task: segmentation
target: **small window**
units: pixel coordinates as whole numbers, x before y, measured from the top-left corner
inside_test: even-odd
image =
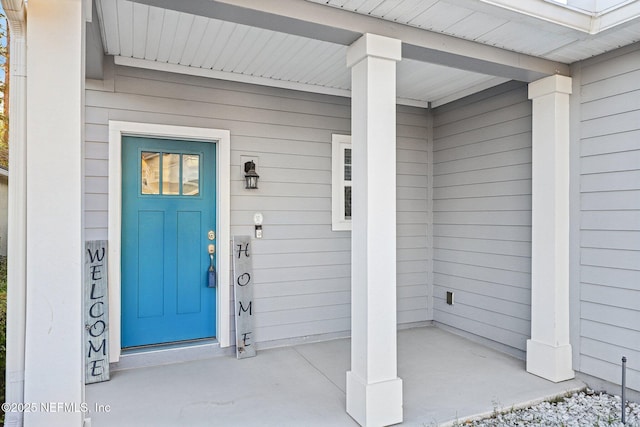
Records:
[[[141,187],[142,185],[141,194],[159,194],[160,166],[159,153],[155,152],[141,152],[141,168],[142,174]]]
[[[200,155],[185,154],[181,157],[183,158],[182,177],[182,195],[199,195],[199,163]]]
[[[352,161],[351,136],[334,134],[332,137],[332,230],[336,231],[343,230],[351,230],[352,205],[351,201],[352,193],[351,187],[352,173]]]
[[[162,195],[180,195],[180,154],[167,153],[163,153],[162,160],[163,165],[162,170],[163,177],[162,182]]]
[[[196,154],[184,154],[174,153],[152,152],[143,151],[141,154],[141,194],[146,195],[198,196],[200,187],[200,155]]]
[[[351,218],[351,186],[349,185],[345,185],[344,188],[344,214],[345,220],[350,220]]]

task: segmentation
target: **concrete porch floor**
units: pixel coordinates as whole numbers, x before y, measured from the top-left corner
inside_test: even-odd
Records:
[[[97,405],[110,405],[110,412],[91,413],[92,427],[120,426],[358,426],[345,412],[345,374],[350,365],[350,339],[339,339],[330,341],[263,350],[255,358],[239,360],[226,356],[174,364],[113,372],[111,381],[86,386],[86,399],[91,411]],[[508,409],[527,403],[553,397],[584,387],[582,381],[572,380],[556,384],[527,373],[524,362],[435,327],[425,327],[398,331],[399,376],[403,379],[404,409],[404,426],[436,426],[491,412],[496,408]]]

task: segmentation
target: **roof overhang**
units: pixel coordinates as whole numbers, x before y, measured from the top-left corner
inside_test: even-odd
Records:
[[[600,11],[589,11],[575,7],[567,2],[563,3],[552,0],[520,0],[516,1],[510,0],[480,0],[481,2],[519,13],[525,15],[544,20],[551,23],[583,32],[591,35],[595,35],[606,30],[613,28],[640,17],[640,2],[633,0],[627,0],[607,9]]]

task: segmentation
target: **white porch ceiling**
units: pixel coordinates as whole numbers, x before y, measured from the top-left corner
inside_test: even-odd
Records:
[[[290,81],[336,89],[348,90],[350,86],[349,73],[345,66],[346,47],[340,45],[249,26],[145,5],[124,0],[100,0],[97,5],[103,28],[103,38],[106,54],[210,70],[282,81]]]
[[[350,94],[350,73],[346,66],[346,45],[275,30],[265,26],[238,23],[190,12],[185,3],[212,5],[213,11],[218,3],[251,3],[243,0],[197,1],[181,0],[182,8],[160,0],[96,0],[96,8],[105,54],[116,56],[116,63],[239,81],[346,96]],[[307,0],[308,3],[323,4],[322,9],[335,8],[374,18],[379,22],[389,21],[424,30],[426,34],[439,33],[477,42],[479,47],[490,46],[563,63],[571,63],[640,40],[640,19],[633,19],[598,34],[593,34],[490,4],[483,0]],[[507,81],[508,78],[405,58],[399,63],[397,93],[401,104],[426,106],[429,102],[437,106]],[[540,0],[519,0],[525,2],[537,1],[548,4]],[[262,0],[252,3],[260,6]]]

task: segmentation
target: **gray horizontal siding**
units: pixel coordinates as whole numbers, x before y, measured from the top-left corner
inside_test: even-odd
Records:
[[[620,360],[624,354],[628,359],[627,385],[634,390],[640,390],[640,45],[633,50],[628,49],[618,54],[611,54],[583,63],[580,69],[580,93],[579,112],[580,131],[580,267],[579,272],[580,288],[579,301],[581,325],[579,339],[579,371],[618,384],[620,383]]]
[[[434,246],[434,321],[498,343],[498,347],[522,358],[530,335],[531,268],[531,107],[524,85],[510,83],[434,110],[433,196]],[[455,292],[454,306],[446,305],[446,291]]]
[[[288,339],[312,335],[342,333],[350,330],[350,233],[331,231],[331,133],[350,133],[350,104],[348,99],[123,67],[114,67],[113,87],[105,90],[95,88],[86,90],[85,165],[85,231],[87,239],[106,239],[108,215],[108,119],[227,129],[231,132],[231,234],[253,234],[253,214],[258,211],[264,214],[264,239],[254,241],[256,340],[261,342]],[[397,118],[397,207],[398,237],[397,241],[398,323],[408,323],[427,320],[427,242],[426,238],[427,208],[427,117],[424,109],[399,107]],[[240,172],[242,155],[259,157],[260,190],[251,192],[244,190]]]

